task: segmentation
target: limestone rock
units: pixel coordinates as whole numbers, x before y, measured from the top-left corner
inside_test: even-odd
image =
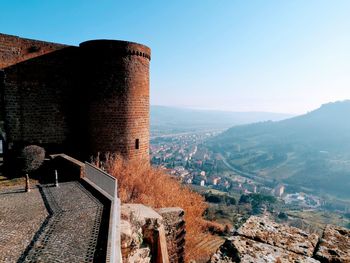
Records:
[[[331,225],[327,225],[324,231],[320,244],[316,253],[314,257],[318,259],[322,262],[350,262],[350,230],[343,228]]]
[[[319,238],[316,234],[310,234],[303,231],[297,228],[275,223],[271,221],[265,217],[261,217],[251,216],[246,222],[238,231],[238,234],[245,237],[274,246],[307,256],[312,256],[316,246]]]
[[[350,230],[340,227],[328,225],[325,229],[321,240],[318,239],[317,235],[307,233],[299,229],[285,225],[281,225],[271,221],[265,217],[258,217],[252,216],[246,222],[236,233],[236,235],[228,239],[211,258],[210,263],[220,263],[243,262],[256,263],[275,262],[273,263],[302,262],[343,263],[350,263]]]
[[[141,229],[137,229],[133,226],[129,222],[125,220],[121,220],[120,228],[121,230],[121,246],[122,248],[139,247],[142,241],[141,239],[142,233],[141,234]]]
[[[163,223],[163,218],[154,210],[141,204],[123,204],[121,210],[121,215],[122,221],[126,221],[125,226],[125,230],[122,230],[122,255],[125,262],[135,262],[146,263],[150,261],[150,254],[160,262],[169,262],[169,257],[167,245],[167,238]],[[168,210],[172,213],[177,210],[171,208]],[[164,211],[168,211],[166,208]]]
[[[122,219],[126,220],[130,222],[140,224],[138,225],[143,226],[148,225],[152,227],[156,227],[158,225],[162,222],[162,217],[151,208],[143,205],[141,204],[123,204],[122,206],[121,213]]]
[[[132,252],[127,259],[126,262],[127,263],[149,263],[151,262],[150,249],[148,248],[140,248]]]
[[[234,236],[227,240],[220,248],[217,253],[212,256],[210,262],[213,263],[234,263],[232,262],[249,263],[253,262],[256,263],[287,263],[294,262],[315,263],[320,262],[312,258],[302,255],[294,253],[290,251],[263,243],[252,240],[241,236]]]

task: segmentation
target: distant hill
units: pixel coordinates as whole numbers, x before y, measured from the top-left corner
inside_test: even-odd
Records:
[[[292,115],[276,113],[260,112],[233,112],[225,111],[203,110],[198,110],[192,109],[161,106],[151,106],[151,131],[158,130],[179,130],[185,131],[209,129],[225,129],[233,126],[269,120],[274,121],[280,120],[292,117]]]
[[[347,118],[350,114],[350,100],[338,102],[329,103],[307,114],[278,122],[269,121],[248,125],[233,127],[211,140],[207,143],[214,151],[222,153],[230,164],[237,168],[247,172],[251,172],[261,176],[267,176],[291,184],[310,188],[325,193],[331,193],[341,196],[350,197],[350,123]]]

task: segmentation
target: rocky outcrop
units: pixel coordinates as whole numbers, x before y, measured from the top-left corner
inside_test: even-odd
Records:
[[[324,232],[318,248],[315,254],[315,258],[319,259],[322,262],[350,262],[350,231],[344,228],[328,225]]]
[[[184,211],[180,208],[163,208],[156,211],[149,207],[139,204],[123,204],[121,211],[121,242],[123,262],[136,263],[134,262],[143,263],[153,262],[162,263],[180,263],[184,262],[185,227],[184,218]]]
[[[297,228],[275,223],[265,217],[258,217],[252,216],[246,222],[235,234],[233,237],[228,238],[225,242],[211,258],[210,263],[230,263],[235,262],[248,263],[255,262],[260,263],[269,262],[273,263],[302,262],[326,262],[339,262],[350,263],[350,230],[343,228],[332,226],[327,226],[321,239],[317,235],[307,233]]]
[[[248,263],[255,262],[253,263],[274,262],[287,263],[292,262],[296,262],[315,263],[320,261],[311,258],[304,255],[297,254],[293,252],[280,248],[267,244],[259,242],[240,236],[234,236],[226,241],[216,254],[215,253],[210,262],[215,263],[226,263],[235,262]]]
[[[155,240],[157,231],[162,224],[162,217],[151,208],[140,204],[123,204],[121,211],[121,242],[123,262],[132,263],[136,262],[143,263],[151,262],[151,257],[158,257],[158,240]]]
[[[128,256],[125,262],[130,263],[150,263],[151,261],[151,253],[149,248],[147,247],[143,248],[139,248],[135,250],[132,251]]]
[[[266,218],[263,218],[252,216],[246,222],[238,231],[238,234],[245,237],[274,246],[296,253],[308,256],[312,256],[318,241],[319,237],[315,234],[310,234],[303,231],[297,228],[275,223],[271,221]]]

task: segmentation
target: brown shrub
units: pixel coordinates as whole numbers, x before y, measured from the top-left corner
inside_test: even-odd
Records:
[[[37,170],[42,164],[45,158],[45,151],[42,147],[34,145],[31,145],[24,147],[22,151],[20,156],[21,164],[21,168],[23,172],[28,173]]]
[[[217,222],[213,221],[206,221],[205,223],[205,227],[203,228],[207,229],[210,233],[218,235],[223,235],[227,232],[225,232],[226,228],[225,226]]]
[[[151,167],[149,164],[138,161],[125,161],[119,157],[108,155],[102,165],[110,174],[118,179],[118,184],[119,196],[122,202],[127,203],[141,203],[155,208],[168,207],[180,207],[185,210],[186,233],[186,263],[191,259],[195,259],[199,257],[208,256],[208,252],[196,246],[203,238],[206,226],[206,221],[201,217],[207,206],[202,196],[194,192],[166,174],[163,170]],[[101,163],[98,157],[94,164],[101,166]]]

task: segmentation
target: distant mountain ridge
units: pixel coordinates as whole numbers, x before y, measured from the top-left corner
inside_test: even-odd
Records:
[[[284,139],[297,140],[304,143],[318,143],[315,147],[321,150],[330,147],[336,142],[340,143],[341,142],[346,144],[350,143],[350,122],[346,121],[346,117],[350,115],[350,100],[325,104],[319,108],[304,115],[298,116],[288,119],[276,122],[269,121],[236,127],[231,128],[221,135],[222,137],[231,135],[238,136],[269,135],[274,135],[273,140],[279,139],[282,140]]]
[[[276,121],[292,117],[294,115],[288,114],[261,112],[235,112],[211,110],[199,110],[193,109],[162,106],[151,106],[151,128],[172,128],[176,129],[180,127],[190,129],[225,129],[233,126],[269,120]]]
[[[319,109],[312,111],[307,114],[276,122],[271,121],[233,127],[213,139],[208,143],[214,150],[224,154],[232,165],[240,169],[298,185],[317,189],[325,193],[329,191],[350,197],[350,123],[347,119],[350,114],[350,100],[346,100],[322,105]]]

